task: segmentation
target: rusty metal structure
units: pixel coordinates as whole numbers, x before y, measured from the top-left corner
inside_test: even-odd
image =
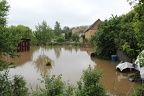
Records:
[[[23,52],[31,50],[30,49],[30,39],[28,39],[22,38],[20,44],[19,42],[17,52]]]

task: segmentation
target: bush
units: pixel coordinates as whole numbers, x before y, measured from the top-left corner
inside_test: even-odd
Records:
[[[44,75],[42,82],[43,83],[45,84],[45,88],[44,89],[38,88],[38,90],[34,91],[32,94],[32,96],[70,96],[72,95],[69,95],[73,93],[73,89],[72,85],[69,84],[67,87],[67,83],[66,85],[61,79],[62,75],[60,75],[57,77],[54,75],[50,77],[49,75],[45,76]]]
[[[97,72],[89,66],[89,68],[87,70],[83,71],[83,74],[80,81],[77,82],[78,87],[73,87],[75,86],[68,84],[70,83],[66,83],[61,80],[61,76],[63,75],[60,75],[57,77],[54,75],[50,77],[48,74],[48,76],[44,76],[43,79],[45,80],[41,81],[45,84],[45,88],[44,89],[38,88],[39,89],[32,93],[32,96],[106,96],[106,92],[102,85],[99,82],[100,76],[101,78],[101,73],[99,72]]]
[[[49,59],[46,63],[46,66],[51,66],[51,61]]]
[[[100,76],[101,78],[101,74],[100,72],[96,72],[96,70],[92,69],[89,65],[88,69],[83,71],[83,74],[80,80],[80,81],[77,82],[77,86],[76,87],[68,83],[63,82],[62,79],[62,75],[57,76],[57,77],[54,75],[50,76],[50,75],[43,76],[43,80],[40,81],[43,83],[44,83],[45,87],[43,88],[38,87],[37,90],[33,91],[30,95],[31,96],[106,96],[106,92],[102,85],[99,82]],[[26,87],[26,83],[22,76],[15,75],[14,78],[12,78],[8,75],[8,71],[2,71],[4,72],[0,72],[0,96],[28,96],[28,89]]]
[[[60,36],[59,38],[58,36],[57,42],[64,42],[65,41],[65,37],[64,36]]]
[[[140,87],[138,87],[134,93],[133,92],[132,96],[144,96],[144,87],[142,86]]]
[[[0,72],[0,96],[27,96],[28,94],[28,88],[26,88],[26,82],[23,78],[23,77],[16,75],[15,74],[14,78],[12,78],[7,74],[10,72],[6,71],[2,71],[4,72]]]
[[[80,81],[76,83],[78,84],[78,89],[76,91],[76,95],[79,96],[106,96],[106,92],[104,88],[99,82],[100,76],[101,78],[101,73],[100,72],[96,72],[96,70],[92,69],[89,65],[88,69],[83,71],[83,74]]]

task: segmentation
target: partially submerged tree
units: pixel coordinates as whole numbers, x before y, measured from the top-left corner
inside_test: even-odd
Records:
[[[48,26],[46,21],[44,21],[40,24],[36,25],[36,31],[34,31],[34,34],[38,44],[41,45],[45,45],[52,40],[53,36],[54,36],[53,33],[52,29]]]

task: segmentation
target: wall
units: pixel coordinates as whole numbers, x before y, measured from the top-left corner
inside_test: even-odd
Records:
[[[95,35],[93,34],[97,31],[95,30],[90,30],[85,33],[85,38],[88,39],[93,35]]]
[[[125,55],[122,51],[118,50],[117,51],[117,56],[119,61],[130,62],[131,62],[131,59]]]

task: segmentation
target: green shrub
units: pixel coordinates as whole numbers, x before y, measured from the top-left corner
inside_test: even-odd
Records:
[[[4,71],[6,72],[0,72],[0,96],[13,96],[10,94],[13,94],[12,81],[10,81],[10,77],[8,75],[8,71]]]
[[[28,88],[26,88],[26,82],[22,76],[15,75],[13,81],[13,92],[14,96],[27,96],[28,92]]]
[[[70,85],[66,86],[67,84],[66,83],[62,81],[62,75],[57,76],[57,77],[54,75],[50,77],[49,75],[45,76],[44,76],[42,81],[45,85],[45,88],[43,89],[38,88],[38,90],[34,91],[32,94],[32,96],[72,96],[69,94],[73,94],[73,86],[69,84]]]
[[[26,82],[23,78],[23,77],[17,75],[13,76],[15,77],[13,78],[8,75],[9,71],[2,71],[4,72],[0,72],[0,96],[27,96],[28,94],[28,88],[26,88]]]
[[[132,96],[144,96],[144,86],[140,86],[142,87],[138,87],[134,93],[133,92]]]
[[[83,71],[83,74],[80,81],[77,82],[78,86],[77,90],[76,91],[76,96],[107,96],[106,93],[105,89],[104,88],[99,82],[100,76],[101,78],[101,73],[100,72],[96,72],[96,70],[92,69],[89,65],[88,69]]]
[[[60,75],[57,77],[54,75],[50,77],[48,74],[48,76],[44,76],[43,79],[45,80],[41,81],[45,84],[45,88],[44,89],[38,88],[38,90],[34,91],[32,94],[32,96],[106,96],[106,92],[102,85],[99,82],[100,76],[101,78],[101,73],[99,72],[97,72],[89,66],[89,68],[87,70],[83,71],[83,74],[80,81],[78,81],[77,86],[78,87],[75,87],[72,85],[68,83],[63,82],[61,78],[62,75]]]
[[[49,59],[46,63],[46,66],[51,66],[51,61]]]

